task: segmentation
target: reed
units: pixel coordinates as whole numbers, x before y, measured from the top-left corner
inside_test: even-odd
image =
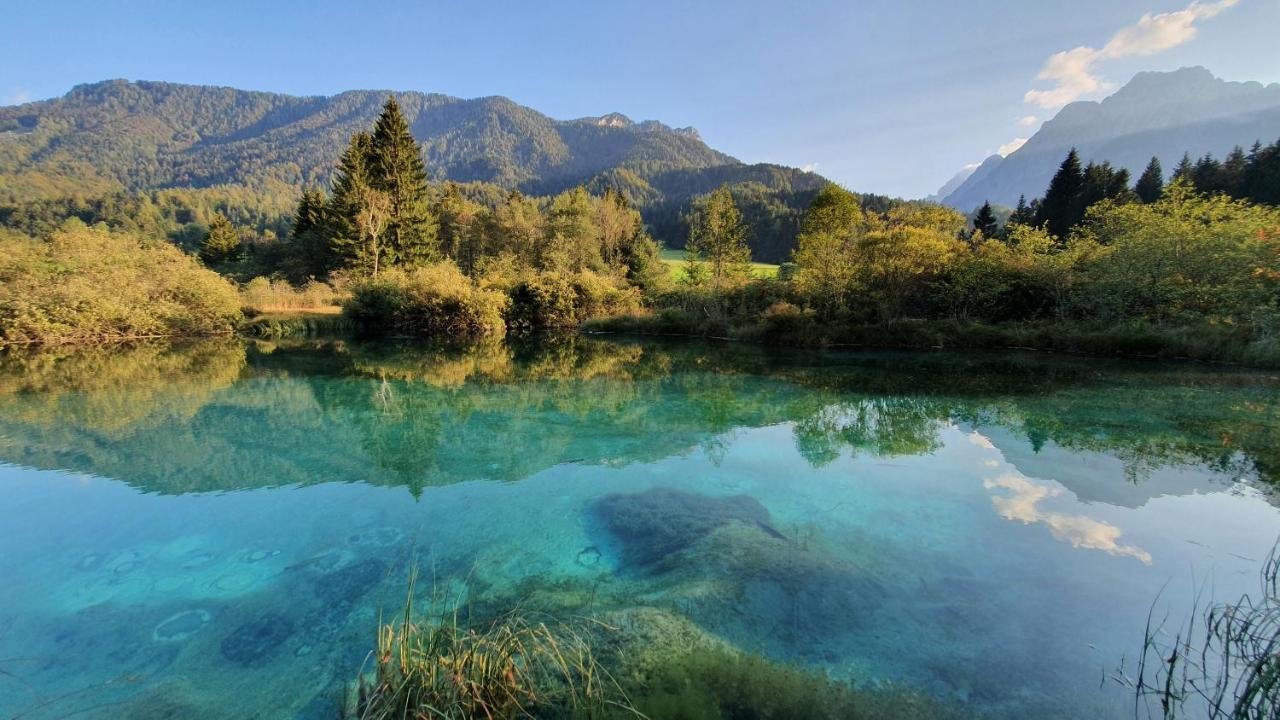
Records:
[[[576,624],[542,619],[515,609],[476,623],[460,604],[432,600],[432,607],[421,614],[414,609],[415,576],[411,576],[409,594],[401,619],[380,625],[372,681],[362,674],[358,684],[354,717],[364,720],[389,720],[557,717],[591,718],[629,716],[638,717],[617,682],[599,663],[592,651],[591,636],[600,628],[586,620]]]

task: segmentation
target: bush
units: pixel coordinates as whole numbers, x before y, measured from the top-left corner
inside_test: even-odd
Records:
[[[292,310],[334,307],[342,298],[336,290],[327,283],[311,280],[304,285],[296,288],[285,280],[256,277],[240,288],[241,305],[247,310],[258,313],[282,310]]]
[[[542,330],[575,328],[588,319],[639,311],[641,304],[639,291],[611,278],[587,271],[569,274],[545,272],[530,275],[515,283],[510,290],[511,304],[507,317],[508,326],[514,332],[522,333]]]
[[[231,332],[241,317],[239,297],[231,284],[167,242],[145,240],[124,231],[110,231],[102,226],[91,228],[74,219],[43,241],[11,233],[0,235],[0,342],[77,342],[145,337],[211,335]]]
[[[344,305],[344,314],[365,327],[421,336],[465,337],[502,336],[505,332],[504,316],[509,300],[499,291],[477,288],[450,260],[408,271],[396,270],[386,271],[377,278],[356,283],[352,289],[352,296]]]

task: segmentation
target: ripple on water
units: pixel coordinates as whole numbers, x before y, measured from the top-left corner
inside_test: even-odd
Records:
[[[202,609],[191,609],[176,614],[161,622],[153,631],[153,640],[168,642],[182,640],[187,638],[204,628],[209,622],[211,618],[210,613]]]

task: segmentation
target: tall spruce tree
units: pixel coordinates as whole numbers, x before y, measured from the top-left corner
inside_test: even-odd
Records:
[[[208,231],[201,245],[199,252],[200,259],[209,265],[216,265],[228,263],[239,259],[241,252],[241,243],[238,233],[226,217],[219,213],[211,219]]]
[[[973,227],[975,234],[980,233],[984,239],[988,239],[996,237],[998,230],[998,221],[993,209],[989,201],[986,201],[977,212],[973,220]],[[1020,201],[1025,204],[1025,198]]]
[[[1141,202],[1149,204],[1159,200],[1163,192],[1164,181],[1162,168],[1158,158],[1153,156],[1136,183],[1134,190]]]
[[[439,257],[437,242],[437,225],[430,209],[430,193],[420,147],[412,135],[407,121],[394,97],[389,96],[372,132],[368,165],[373,188],[386,194],[390,204],[386,232],[386,264],[396,263],[411,264],[433,260]]]
[[[1189,181],[1191,180],[1194,167],[1189,153],[1184,153],[1183,157],[1175,168],[1170,179],[1171,181],[1180,179]]]
[[[1070,229],[1080,222],[1083,217],[1083,193],[1085,178],[1076,149],[1072,148],[1053,177],[1040,206],[1039,212],[1036,219],[1038,224],[1047,226],[1050,233],[1060,238],[1065,238]]]
[[[357,132],[352,137],[347,148],[339,160],[329,206],[329,226],[327,230],[331,252],[337,263],[342,266],[353,268],[360,272],[371,272],[373,267],[373,257],[366,243],[357,219],[368,196],[367,190],[373,185],[369,163],[372,152],[372,139],[368,132]]]
[[[1010,226],[1019,225],[1029,226],[1035,224],[1035,212],[1033,208],[1028,205],[1025,194],[1021,194],[1015,209],[1008,219],[1005,226],[1006,236]]]

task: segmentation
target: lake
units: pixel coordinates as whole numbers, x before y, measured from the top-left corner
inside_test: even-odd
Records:
[[[647,611],[675,628],[871,687],[893,683],[989,717],[1131,717],[1132,692],[1110,678],[1139,655],[1149,611],[1179,623],[1195,601],[1230,600],[1257,588],[1259,571],[1280,534],[1280,377],[1267,372],[1047,355],[785,351],[738,345],[576,338],[458,348],[332,340],[252,342],[228,339],[181,345],[14,353],[0,357],[0,711],[4,718],[226,717],[334,718],[344,693],[375,646],[377,624],[403,607],[410,569],[418,568],[420,585],[491,607],[516,605],[579,616]]]

